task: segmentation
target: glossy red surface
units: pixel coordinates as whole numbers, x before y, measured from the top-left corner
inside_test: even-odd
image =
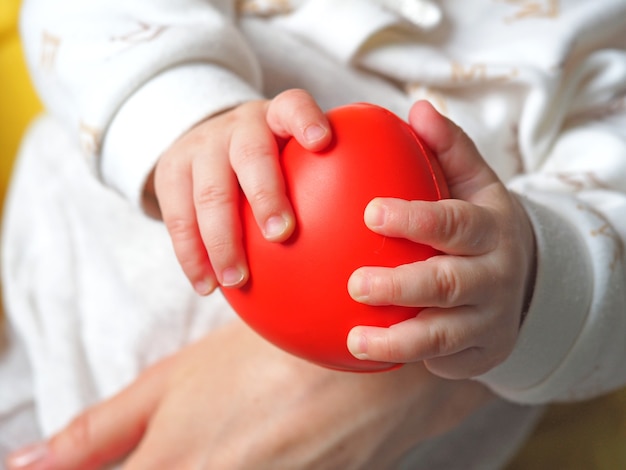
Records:
[[[324,152],[312,153],[291,139],[281,153],[281,161],[290,199],[296,213],[297,227],[291,238],[283,243],[270,243],[264,239],[254,220],[248,203],[242,198],[242,215],[246,250],[251,274],[249,282],[242,289],[223,289],[224,295],[243,320],[269,341],[291,353],[324,366],[347,371],[371,371],[391,369],[395,364],[358,360],[350,354],[346,345],[347,333],[356,325],[389,326],[417,315],[420,309],[394,306],[368,306],[355,302],[347,292],[347,279],[356,268],[367,265],[395,266],[429,258],[437,253],[433,248],[397,238],[389,238],[373,233],[364,225],[363,212],[369,201],[378,196],[418,200],[436,200],[447,197],[447,189],[438,163],[405,122],[385,109],[370,104],[353,104],[331,110],[328,114],[334,136],[332,144]]]

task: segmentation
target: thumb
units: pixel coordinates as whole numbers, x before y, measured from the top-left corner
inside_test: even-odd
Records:
[[[142,439],[151,415],[157,406],[168,374],[170,360],[165,360],[145,372],[131,385],[113,397],[86,410],[71,421],[68,425],[45,442],[33,445],[15,452],[6,459],[6,470],[82,470],[97,469],[110,462],[120,459],[133,450]]]
[[[438,158],[450,189],[451,197],[471,201],[473,195],[489,184],[500,181],[496,175],[482,157],[472,141],[463,130],[449,119],[443,116],[427,101],[418,101],[412,107],[409,114],[409,122],[419,136]]]

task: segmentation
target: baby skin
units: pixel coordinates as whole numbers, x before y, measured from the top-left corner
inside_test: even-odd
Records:
[[[354,272],[348,283],[349,293],[358,303],[425,307],[418,316],[387,329],[362,325],[351,330],[346,342],[354,357],[378,361],[404,363],[423,361],[430,371],[444,378],[469,378],[488,371],[508,357],[515,343],[524,308],[532,292],[535,250],[533,232],[524,208],[487,165],[468,136],[426,102],[417,102],[410,111],[409,123],[438,158],[450,189],[451,199],[431,202],[379,198],[371,201],[364,213],[365,224],[374,232],[432,246],[444,254],[427,260],[394,268],[364,267]],[[278,159],[279,147],[291,136],[309,150],[320,150],[330,143],[331,133],[327,119],[312,97],[303,90],[289,90],[268,101],[249,102],[201,123],[176,142],[159,160],[146,194],[147,207],[158,208],[169,231],[179,263],[199,294],[209,294],[218,284],[230,289],[244,285],[248,277],[238,209],[239,184],[248,200],[260,229],[269,241],[285,241],[295,228],[294,213],[285,192]]]

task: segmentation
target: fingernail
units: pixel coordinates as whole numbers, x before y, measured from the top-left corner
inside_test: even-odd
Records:
[[[305,128],[303,132],[304,139],[309,143],[314,143],[322,139],[327,133],[327,129],[319,125],[315,124],[316,125],[311,125]]]
[[[352,355],[358,359],[368,359],[367,350],[368,345],[366,336],[358,331],[359,330],[354,330],[349,333],[347,341],[347,345],[348,349]]]
[[[358,301],[362,301],[367,299],[370,293],[371,289],[371,281],[370,276],[366,273],[359,271],[357,271],[349,278],[348,283],[348,290],[350,295],[353,299]]]
[[[9,456],[6,461],[8,470],[22,470],[27,469],[34,470],[38,468],[44,468],[39,465],[43,463],[48,454],[48,446],[44,443],[42,444],[35,444],[20,450],[10,455]]]
[[[387,214],[387,210],[385,206],[379,202],[375,201],[369,203],[366,208],[364,214],[364,220],[367,226],[371,228],[375,228],[383,226],[385,222]]]
[[[243,281],[245,277],[245,273],[242,269],[235,267],[225,269],[222,273],[222,286],[227,287],[233,287],[239,285]]]
[[[275,240],[279,240],[285,233],[289,227],[289,221],[286,216],[280,215],[273,215],[266,220],[264,227],[264,237],[268,240],[272,241]]]
[[[215,284],[212,280],[208,279],[204,279],[195,283],[194,286],[195,291],[200,295],[205,296],[210,294],[216,288]]]

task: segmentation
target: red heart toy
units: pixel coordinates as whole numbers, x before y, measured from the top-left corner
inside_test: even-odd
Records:
[[[392,369],[398,365],[360,360],[351,355],[346,346],[347,333],[356,325],[388,326],[416,316],[421,309],[395,306],[369,306],[355,302],[347,293],[347,281],[354,270],[362,266],[396,266],[426,259],[438,253],[433,248],[398,238],[388,238],[372,232],[364,224],[363,215],[366,205],[376,196],[418,200],[438,200],[449,195],[439,163],[407,124],[388,110],[374,105],[361,103],[339,107],[327,113],[334,137],[329,147],[321,152],[307,151],[292,138],[281,152],[281,163],[289,197],[296,213],[296,231],[285,243],[272,243],[265,240],[257,226],[247,202],[243,196],[241,207],[245,246],[250,272],[249,282],[241,289],[223,289],[223,293],[233,308],[248,325],[272,343],[295,355],[330,368],[349,371],[371,371]]]

